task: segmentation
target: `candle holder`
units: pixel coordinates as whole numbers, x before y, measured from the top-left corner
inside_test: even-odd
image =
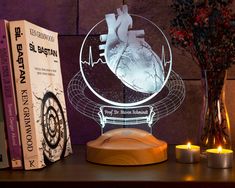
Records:
[[[216,149],[210,149],[206,150],[207,154],[208,163],[208,167],[213,168],[232,168],[233,162],[233,151],[228,149],[222,149],[222,147],[221,146]]]
[[[200,147],[195,145],[191,145],[189,142],[187,145],[177,145],[175,149],[176,155],[176,161],[182,163],[196,163],[200,161]]]

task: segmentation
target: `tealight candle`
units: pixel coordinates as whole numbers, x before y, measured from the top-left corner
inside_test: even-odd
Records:
[[[196,163],[200,161],[200,147],[195,145],[191,145],[190,141],[187,145],[177,145],[175,149],[176,155],[176,160],[177,162],[186,163]]]
[[[206,150],[207,154],[208,162],[208,167],[215,168],[230,168],[232,167],[233,159],[233,151],[228,149],[224,149],[220,146],[216,149],[210,149]]]

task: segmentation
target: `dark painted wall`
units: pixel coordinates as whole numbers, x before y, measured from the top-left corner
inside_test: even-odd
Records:
[[[170,20],[173,15],[170,6],[171,0],[123,0],[42,0],[38,1],[26,0],[0,0],[0,19],[6,19],[10,20],[21,19],[25,19],[41,26],[59,32],[59,38],[60,52],[65,90],[67,89],[68,84],[71,79],[79,70],[79,53],[81,44],[86,34],[94,24],[103,19],[105,14],[113,12],[124,3],[129,6],[129,12],[144,16],[157,24],[165,33],[169,33],[169,26]],[[173,68],[184,80],[186,88],[186,97],[183,103],[177,111],[166,118],[160,120],[154,127],[154,133],[157,137],[166,140],[169,144],[184,143],[188,140],[195,142],[197,137],[202,100],[202,95],[200,77],[200,71],[193,61],[190,55],[184,51],[173,48]],[[98,124],[92,120],[85,117],[75,110],[67,99],[67,106],[70,129],[71,129],[72,141],[75,144],[83,144],[92,139],[96,138],[99,134],[100,129]],[[227,106],[231,122],[233,144],[235,140],[235,66],[228,71],[228,79],[226,87],[226,98]]]

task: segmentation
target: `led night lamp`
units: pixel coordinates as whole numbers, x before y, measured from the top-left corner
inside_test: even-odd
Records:
[[[156,24],[144,17],[128,13],[128,7],[125,5],[117,9],[117,13],[106,14],[104,19],[100,21],[89,31],[82,44],[80,52],[80,70],[71,80],[68,87],[68,96],[71,103],[77,111],[99,123],[101,130],[101,136],[95,140],[91,141],[87,143],[87,160],[96,163],[112,165],[141,165],[161,162],[167,160],[167,142],[156,139],[152,134],[152,127],[158,120],[174,112],[181,104],[185,96],[185,88],[182,79],[172,69],[172,52],[168,41],[164,33]],[[110,131],[105,131],[107,125],[112,125],[118,128]],[[163,90],[164,96],[157,102],[156,97]],[[93,33],[100,33],[100,38],[96,39],[90,35]],[[137,126],[145,126],[146,131],[135,128]],[[92,100],[90,97],[92,93]]]

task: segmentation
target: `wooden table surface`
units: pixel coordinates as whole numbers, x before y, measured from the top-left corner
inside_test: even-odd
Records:
[[[176,188],[191,187],[214,187],[212,188],[218,187],[222,188],[231,187],[235,187],[235,166],[230,169],[212,169],[207,167],[207,162],[205,158],[201,159],[200,163],[194,164],[182,164],[175,161],[174,145],[169,146],[168,153],[168,161],[158,164],[143,166],[125,167],[98,165],[86,161],[86,157],[85,146],[73,145],[74,154],[65,159],[57,162],[41,170],[29,171],[15,171],[8,169],[4,170],[0,170],[0,187],[3,188],[11,186],[26,187],[36,188],[54,187],[56,186],[69,188],[76,187],[108,187],[112,188],[119,187],[145,187],[149,188],[154,187],[171,187]]]

